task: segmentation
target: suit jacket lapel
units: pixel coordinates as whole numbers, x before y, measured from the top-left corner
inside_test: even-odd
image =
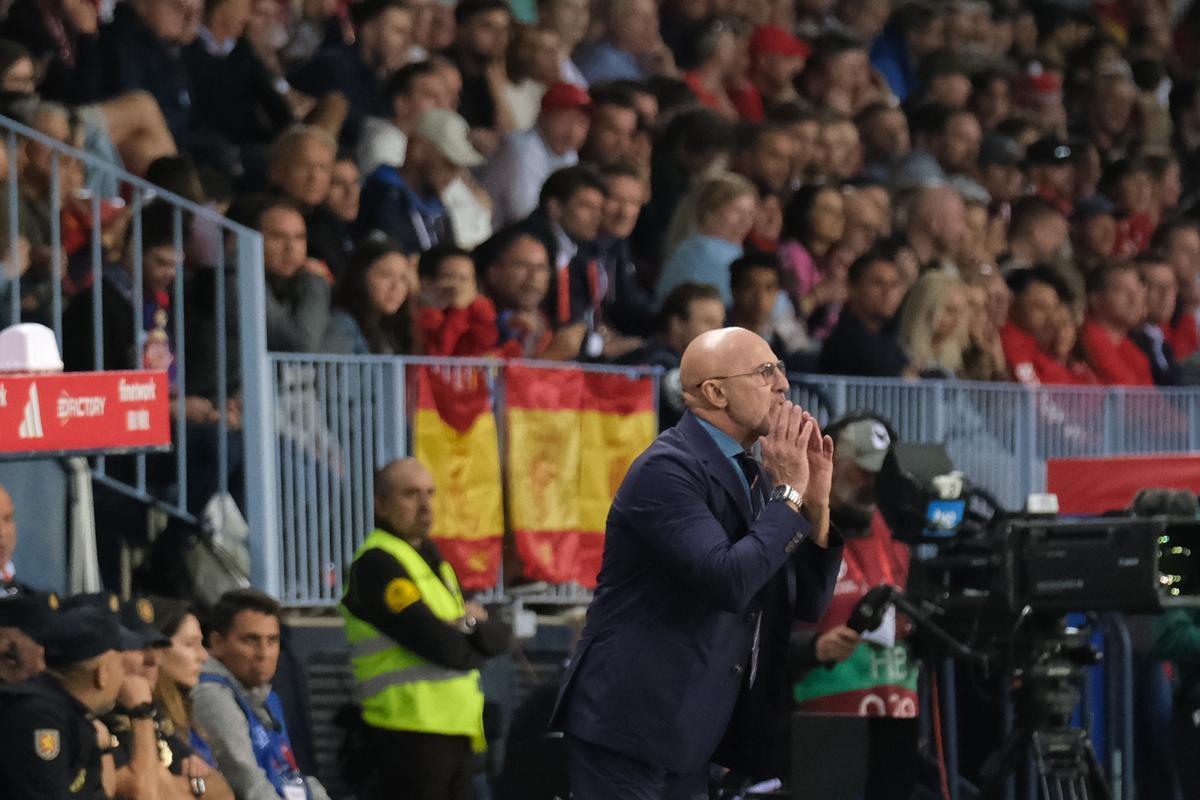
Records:
[[[680,429],[687,439],[693,450],[709,467],[709,472],[727,493],[748,526],[753,522],[749,498],[742,483],[742,479],[736,472],[738,468],[721,451],[712,437],[691,413],[687,412],[679,424]]]

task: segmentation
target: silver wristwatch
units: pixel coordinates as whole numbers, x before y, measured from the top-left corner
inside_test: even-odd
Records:
[[[779,501],[790,502],[794,504],[798,507],[802,506],[803,499],[801,493],[789,485],[785,484],[780,484],[774,488],[769,499],[772,502]]]

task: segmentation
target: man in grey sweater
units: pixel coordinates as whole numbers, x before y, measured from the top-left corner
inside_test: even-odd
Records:
[[[294,758],[280,701],[269,684],[276,672],[280,647],[280,607],[274,599],[254,589],[237,589],[224,594],[213,609],[210,648],[212,655],[202,671],[200,682],[191,692],[195,722],[211,743],[220,769],[239,800],[328,800],[328,795],[316,777],[302,775]]]

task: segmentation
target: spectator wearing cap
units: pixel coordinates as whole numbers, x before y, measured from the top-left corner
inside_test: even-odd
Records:
[[[289,75],[290,84],[316,98],[336,91],[346,98],[349,107],[340,138],[342,145],[353,148],[359,141],[368,115],[387,116],[391,111],[386,105],[383,88],[392,75],[404,65],[412,42],[413,18],[411,10],[398,0],[369,0],[352,6],[351,11],[356,27],[355,43],[350,46],[338,40],[325,46],[309,61]]]
[[[619,83],[594,87],[591,93],[590,122],[587,128],[587,136],[579,152],[580,160],[600,168],[631,160],[634,155],[635,140],[642,125],[638,108],[639,93]]]
[[[1086,360],[1100,383],[1108,385],[1153,386],[1154,382],[1149,360],[1130,338],[1130,333],[1144,323],[1146,293],[1135,266],[1131,264],[1114,264],[1095,271],[1087,276],[1087,292],[1088,312],[1080,332],[1080,341]]]
[[[312,800],[329,800],[324,788],[315,777],[303,775],[295,760],[280,699],[270,685],[277,671],[281,634],[281,609],[276,600],[254,589],[238,589],[224,593],[211,612],[209,639],[211,655],[201,674],[200,683],[190,691],[195,722],[208,733],[220,769],[239,800],[274,800],[305,794]]]
[[[911,147],[908,121],[902,109],[881,102],[869,105],[856,116],[855,121],[862,143],[864,167],[861,174],[872,180],[886,182],[899,162],[909,154]]]
[[[866,716],[865,798],[909,797],[919,777],[917,695],[918,666],[904,639],[910,629],[889,610],[878,629],[861,635],[845,625],[855,607],[870,588],[887,583],[903,590],[909,573],[909,548],[896,540],[878,508],[877,489],[879,474],[896,438],[888,423],[872,414],[835,420],[828,428],[835,443],[830,502],[831,520],[846,537],[840,574],[829,608],[815,624],[799,623],[790,639],[792,697],[799,709],[811,713]]]
[[[126,674],[123,651],[140,649],[143,641],[118,623],[119,605],[114,595],[103,604],[81,604],[68,610],[60,608],[55,595],[43,595],[45,625],[31,632],[44,649],[46,671],[22,683],[0,686],[0,746],[5,757],[0,759],[0,783],[7,796],[23,798],[53,798],[76,797],[98,800],[112,795],[115,777],[108,729],[92,721],[96,715],[105,714],[118,705],[137,713],[134,735],[152,744],[154,738],[153,719],[145,709],[151,706],[151,687],[142,677]]]
[[[1117,208],[1106,196],[1097,194],[1079,199],[1075,202],[1071,218],[1071,230],[1072,252],[1078,270],[1085,275],[1110,262],[1115,249],[1117,233]]]
[[[384,109],[382,115],[366,117],[363,134],[354,153],[362,175],[369,175],[382,165],[396,166],[404,163],[408,138],[417,121],[426,110],[444,106],[444,84],[433,62],[425,61],[404,65],[388,79],[383,90]]]
[[[670,74],[674,71],[671,56],[660,36],[658,8],[653,0],[616,0],[608,6],[604,38],[582,47],[576,52],[575,60],[590,85],[613,80],[642,80],[657,72]]]
[[[44,671],[46,666],[43,648],[35,638],[50,619],[57,600],[44,593],[16,584],[10,583],[0,588],[0,685],[17,683],[30,679]]]
[[[586,91],[572,84],[561,82],[549,87],[542,98],[537,124],[528,130],[507,134],[483,171],[480,181],[492,200],[494,221],[497,226],[503,226],[525,218],[537,207],[539,194],[547,177],[559,169],[578,163],[578,149],[586,140],[589,124],[590,97]]]
[[[1012,379],[1028,385],[1054,385],[1079,383],[1077,376],[1068,365],[1058,357],[1055,345],[1058,334],[1058,316],[1068,297],[1066,288],[1054,271],[1038,265],[1010,273],[1007,280],[1013,299],[1008,319],[1000,331],[1000,335],[1005,357]]]
[[[470,142],[468,123],[456,112],[438,108],[426,111],[419,119],[408,141],[404,163],[399,166],[381,165],[366,181],[361,195],[358,228],[361,235],[378,229],[409,254],[425,251],[438,244],[453,244],[455,240],[449,216],[440,196],[446,188],[466,174],[466,169],[484,164],[484,158]]]
[[[117,796],[125,798],[157,797],[161,800],[184,800],[195,795],[197,789],[203,789],[206,797],[232,799],[233,795],[225,781],[176,734],[170,724],[159,720],[160,710],[152,700],[139,708],[119,706],[100,718],[114,738],[113,754],[116,778]],[[143,679],[152,689],[158,681],[161,655],[171,642],[156,626],[153,606],[146,598],[135,598],[120,604],[119,618],[121,627],[140,641],[142,648],[123,652],[126,675]],[[68,598],[63,604],[69,608],[76,603],[104,604],[111,595],[100,594]],[[148,735],[136,725],[143,717],[154,721]]]
[[[831,333],[824,343],[818,361],[818,371],[823,374],[859,375],[875,377],[896,377],[907,373],[908,359],[896,336],[893,324],[894,318],[904,296],[904,286],[895,263],[879,251],[871,251],[857,258],[848,269],[846,302]]]
[[[803,71],[811,49],[806,43],[777,25],[761,25],[751,33],[748,44],[750,67],[747,80],[739,82],[736,90],[731,93],[732,100],[741,119],[751,122],[763,122],[767,107],[797,100],[799,96],[795,88],[796,77]]]
[[[447,54],[461,72],[462,83],[457,110],[467,122],[471,130],[471,142],[482,154],[491,155],[498,145],[501,136],[517,129],[505,97],[508,80],[505,60],[512,21],[509,6],[501,0],[465,0],[454,7],[456,28],[454,44]]]
[[[1075,180],[1074,151],[1070,144],[1055,136],[1046,136],[1035,141],[1026,149],[1025,160],[1034,193],[1048,200],[1057,206],[1062,213],[1069,215],[1072,210]]]
[[[1181,367],[1171,344],[1167,339],[1170,322],[1178,301],[1178,283],[1172,266],[1159,254],[1147,251],[1135,260],[1139,276],[1145,288],[1146,304],[1146,315],[1142,324],[1130,333],[1130,337],[1148,358],[1155,384],[1161,386],[1175,386],[1181,384],[1183,376]]]

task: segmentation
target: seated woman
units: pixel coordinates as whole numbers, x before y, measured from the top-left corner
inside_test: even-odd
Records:
[[[970,343],[967,319],[969,314],[967,288],[961,279],[946,272],[934,270],[926,273],[917,280],[905,300],[899,321],[899,339],[910,355],[910,363],[923,377],[942,378],[965,377],[965,355]]]
[[[353,343],[352,352],[356,354],[410,355],[420,353],[414,319],[415,293],[417,279],[413,261],[392,242],[384,237],[371,236],[359,244],[352,254],[343,282],[332,324],[344,334],[344,338]]]
[[[232,798],[232,792],[223,776],[215,768],[216,761],[211,747],[193,722],[189,692],[198,682],[201,669],[208,657],[203,641],[199,620],[192,606],[187,601],[157,597],[151,600],[156,627],[170,640],[170,645],[160,650],[158,675],[153,688],[153,698],[158,710],[157,725],[169,741],[177,741],[186,746],[186,751],[181,747],[180,776],[186,780],[188,790],[192,792],[203,785],[205,798]]]
[[[729,265],[743,254],[743,244],[755,221],[759,198],[756,188],[747,178],[731,173],[723,173],[715,176],[702,183],[695,193],[691,212],[694,216],[694,231],[681,240],[669,255],[657,284],[656,293],[658,306],[678,284],[690,281],[709,284],[719,289],[726,307],[732,303]],[[685,207],[676,213],[687,214],[689,210]]]

